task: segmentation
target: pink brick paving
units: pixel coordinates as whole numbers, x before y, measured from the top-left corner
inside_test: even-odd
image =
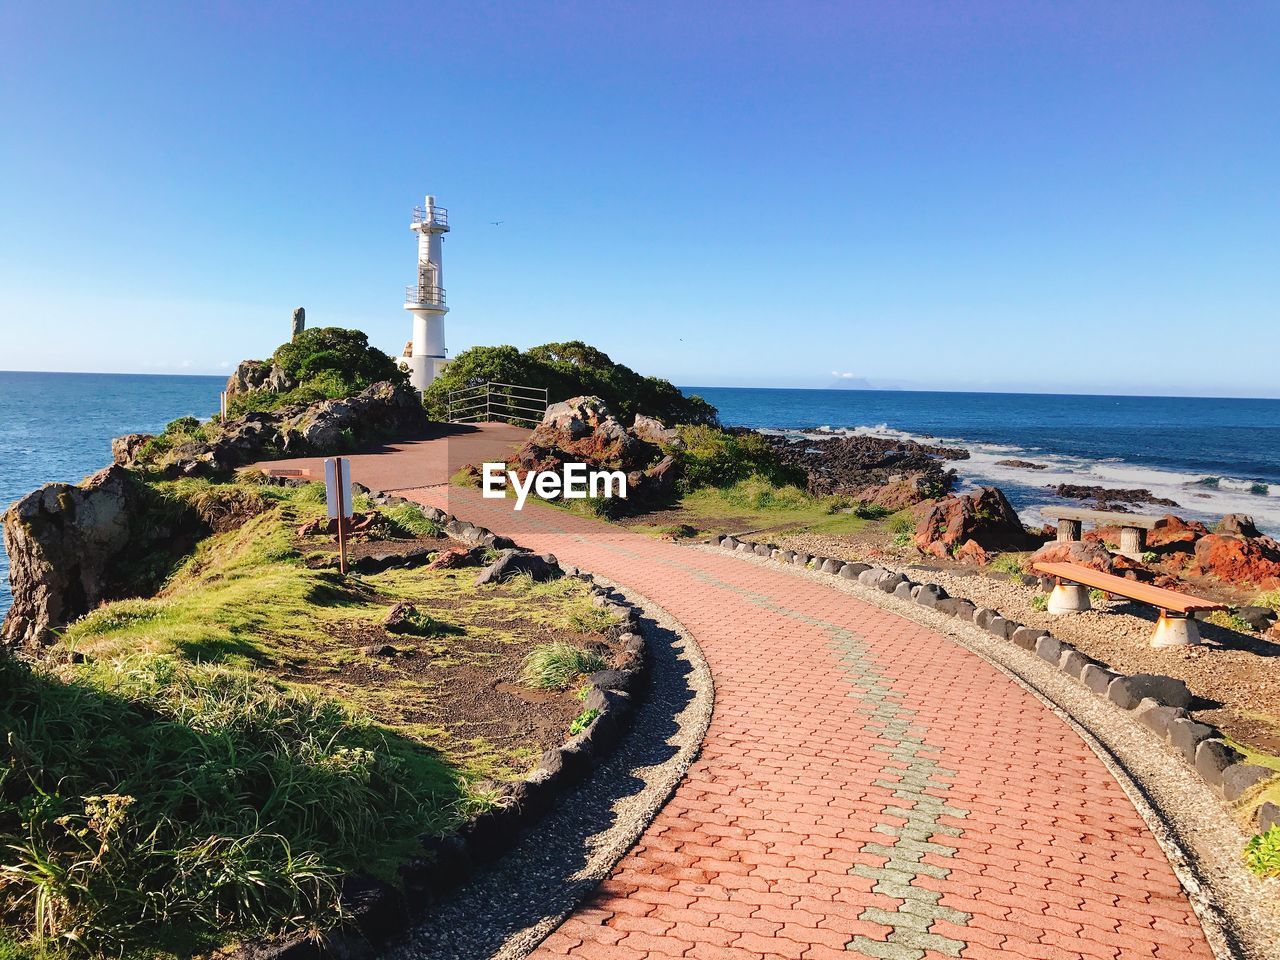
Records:
[[[630,587],[662,605],[698,639],[716,679],[716,706],[701,756],[667,805],[595,894],[539,947],[536,955],[588,958],[974,958],[1208,958],[1212,955],[1180,886],[1154,838],[1107,770],[1066,725],[1007,677],[942,635],[829,587],[738,559],[682,547],[536,505],[514,514],[509,501],[484,501],[474,491],[436,487],[403,492]]]

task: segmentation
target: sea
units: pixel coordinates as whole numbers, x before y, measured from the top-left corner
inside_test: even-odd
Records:
[[[1091,504],[1055,496],[1059,483],[1122,489],[1146,488],[1156,496],[1176,502],[1178,507],[1135,505],[1133,511],[1154,514],[1169,512],[1213,524],[1228,512],[1251,515],[1262,531],[1280,537],[1280,400],[903,391],[683,387],[718,407],[723,423],[776,430],[799,436],[820,436],[817,429],[965,447],[971,459],[954,462],[961,491],[985,484],[1000,486],[1026,523],[1042,523],[1038,506]],[[1044,466],[1040,471],[1000,464],[1006,460],[1023,460]]]
[[[1059,483],[1146,489],[1178,503],[1177,514],[1212,522],[1229,512],[1250,514],[1264,531],[1280,536],[1280,400],[1130,397],[894,391],[684,387],[718,406],[723,423],[809,435],[817,428],[962,446],[971,451],[971,459],[956,462],[961,490],[988,483],[1000,486],[1029,523],[1039,522],[1038,506],[1063,502],[1052,493]],[[110,438],[132,432],[156,432],[179,416],[210,417],[216,410],[223,377],[0,372],[0,510],[35,487],[51,481],[76,482],[110,463]],[[0,550],[0,616],[10,606],[7,559]],[[1028,460],[1045,466],[1039,472],[999,465],[1005,459]]]
[[[111,463],[111,438],[131,432],[157,432],[172,420],[182,416],[210,417],[216,413],[226,377],[204,376],[9,372],[0,371],[0,512],[28,492],[50,481],[77,482]],[[11,605],[7,556],[0,549],[0,617]]]

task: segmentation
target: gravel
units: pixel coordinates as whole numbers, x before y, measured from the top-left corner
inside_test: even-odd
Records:
[[[421,910],[414,928],[382,955],[389,960],[523,958],[577,906],[635,842],[673,792],[698,753],[711,717],[714,695],[712,677],[696,641],[667,613],[632,590],[619,588],[642,611],[641,624],[652,660],[649,692],[614,754],[524,836],[517,846],[448,897]],[[597,584],[616,586],[596,576]]]

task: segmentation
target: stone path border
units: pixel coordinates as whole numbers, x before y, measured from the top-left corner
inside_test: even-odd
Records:
[[[787,551],[742,540],[727,548],[736,558],[821,582],[941,631],[995,666],[1038,698],[1077,732],[1116,778],[1160,844],[1191,901],[1219,960],[1280,958],[1280,911],[1271,905],[1280,893],[1280,881],[1263,881],[1245,869],[1238,854],[1247,838],[1224,805],[1221,776],[1216,783],[1193,763],[1173,763],[1184,755],[1151,750],[1153,739],[1168,748],[1168,724],[1179,719],[1177,711],[1151,698],[1134,698],[1124,676],[1104,668],[1106,683],[1087,685],[1080,674],[1096,661],[1055,640],[1057,657],[1039,640],[1049,633],[1015,624],[978,623],[980,609],[969,603],[969,611],[940,608],[936,600],[947,599],[945,591],[921,598],[921,587],[895,571],[891,590],[878,585],[886,568]],[[1036,637],[1012,642],[1018,630],[1029,631]],[[694,549],[723,552],[727,547],[715,544]],[[1210,735],[1199,730],[1192,749]]]

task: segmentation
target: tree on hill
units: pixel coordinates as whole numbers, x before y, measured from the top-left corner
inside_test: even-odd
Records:
[[[547,389],[551,404],[576,396],[591,395],[600,397],[618,416],[629,421],[638,413],[654,417],[668,424],[717,424],[717,409],[697,395],[687,396],[665,379],[643,376],[582,341],[543,344],[523,352],[512,346],[474,347],[453,358],[442,373],[423,393],[428,412],[435,419],[444,420],[447,414],[447,396],[454,391],[492,381]]]
[[[300,385],[319,378],[334,378],[354,393],[376,382],[389,381],[394,383],[407,382],[408,376],[387,353],[369,345],[367,335],[361,331],[336,327],[321,327],[302,330],[290,341],[277,348],[271,360]]]
[[[244,360],[228,381],[229,411],[234,417],[252,411],[267,411],[293,404],[353,396],[372,384],[387,381],[396,384],[408,383],[408,375],[389,354],[369,345],[367,335],[361,331],[336,327],[307,328],[279,347],[267,361]]]

